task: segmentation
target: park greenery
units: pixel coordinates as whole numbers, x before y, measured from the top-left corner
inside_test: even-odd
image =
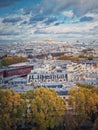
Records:
[[[4,57],[0,62],[0,66],[8,66],[9,65],[18,63],[23,62],[27,62],[29,60],[25,57],[23,57],[19,56],[21,57],[17,56],[7,56],[9,57]]]
[[[92,55],[87,56],[87,55],[80,54],[82,55],[76,56],[74,56],[70,55],[72,56],[68,55],[70,56],[66,55],[62,55],[57,59],[60,60],[69,60],[73,62],[77,62],[81,60],[81,57],[83,59],[90,60],[94,60],[92,59],[96,57]]]
[[[75,61],[79,61],[79,58],[75,56],[62,55],[57,59],[60,60],[68,60]]]
[[[86,130],[98,130],[98,88],[94,87],[95,86],[76,84],[78,85],[69,90],[68,98],[62,98],[52,89],[40,87],[41,88],[36,88],[33,90],[28,91],[25,93],[18,93],[13,91],[9,89],[0,90],[0,130],[51,130]],[[86,122],[90,122],[91,126],[89,129],[87,125],[86,126],[84,125],[88,123]],[[86,127],[84,129],[83,126],[84,126]]]

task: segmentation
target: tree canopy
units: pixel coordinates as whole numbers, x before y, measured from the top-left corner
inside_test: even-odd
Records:
[[[65,100],[59,97],[56,92],[50,89],[44,88],[40,87],[42,88],[38,88],[23,94],[21,93],[17,93],[11,90],[0,90],[0,130],[16,130],[16,127],[17,129],[19,125],[24,126],[24,128],[32,128],[38,130],[46,130],[49,128],[53,128],[59,124],[66,109]]]
[[[72,88],[69,92],[68,99],[66,99],[59,97],[57,93],[52,89],[40,87],[41,88],[36,88],[33,90],[28,91],[25,93],[18,93],[8,89],[4,90],[0,90],[0,130],[20,130],[20,128],[28,130],[60,130],[75,130],[81,126],[81,123],[83,126],[83,122],[85,124],[90,121],[95,122],[92,130],[97,130],[97,126],[98,118],[97,120],[98,114],[97,116],[98,110],[98,89],[93,86],[86,85],[84,86],[80,84],[78,84],[78,86]],[[93,115],[97,115],[94,119],[92,121]]]
[[[24,101],[23,100],[21,97],[21,95],[10,90],[3,90],[5,91],[0,90],[0,130],[9,130],[14,129],[12,130],[16,129],[16,123],[20,120],[21,120],[23,112]]]
[[[91,115],[97,112],[98,99],[98,95],[96,91],[94,90],[97,90],[93,88],[91,89],[90,87],[90,89],[86,87],[87,88],[83,87],[79,87],[78,86],[74,87],[74,88],[70,90],[69,95],[70,93],[70,102],[72,105],[72,107],[75,113],[76,114],[78,115],[80,120],[86,120],[91,118],[93,116]]]
[[[0,66],[5,66],[18,63],[23,62],[24,62],[28,61],[26,57],[22,57],[14,56],[10,56],[6,57],[2,59],[0,64],[2,65]]]
[[[46,130],[48,128],[54,128],[54,126],[58,125],[59,121],[60,123],[61,118],[64,113],[66,108],[65,104],[65,100],[61,98],[59,98],[56,92],[50,89],[41,87],[42,88],[38,88],[33,91],[31,91],[27,92],[26,97],[26,99],[28,99],[31,105],[32,116],[30,115],[32,117],[31,120],[35,125],[36,123],[36,128],[40,130]]]

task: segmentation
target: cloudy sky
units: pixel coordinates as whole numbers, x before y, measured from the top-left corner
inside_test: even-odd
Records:
[[[41,40],[45,40],[50,39],[62,41],[78,41],[76,40],[85,41],[90,41],[97,40],[98,42],[98,0],[0,0],[0,43],[15,42],[26,41]]]

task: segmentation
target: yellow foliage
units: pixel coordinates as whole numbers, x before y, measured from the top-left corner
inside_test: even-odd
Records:
[[[49,127],[52,128],[56,125],[57,125],[61,118],[61,117],[64,113],[66,108],[65,104],[65,100],[60,98],[55,91],[51,90],[50,89],[41,87],[42,88],[38,88],[33,91],[31,91],[27,92],[27,96],[30,101],[31,105],[31,110],[32,108],[33,114],[32,112],[33,119],[30,119],[38,125],[36,126],[40,126],[40,130],[43,129],[41,130],[45,130]]]
[[[70,93],[70,102],[73,108],[73,109],[76,113],[77,114],[81,117],[79,118],[86,119],[90,118],[91,114],[90,116],[91,112],[96,113],[97,109],[98,99],[98,95],[94,90],[93,92],[93,88],[88,89],[90,88],[77,87],[75,88],[70,90],[69,95]]]
[[[24,103],[23,102],[21,98],[20,94],[14,92],[10,90],[0,90],[0,105],[1,103],[0,110],[0,120],[1,118],[0,123],[0,127],[6,130],[10,130],[12,125],[16,126],[15,125],[17,121],[17,118],[21,118],[22,116],[23,108],[20,106]]]

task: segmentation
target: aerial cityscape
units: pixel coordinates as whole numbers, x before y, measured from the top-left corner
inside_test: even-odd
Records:
[[[98,1],[96,0],[91,1],[91,0],[49,0],[1,0],[0,3],[0,130],[98,130]]]

